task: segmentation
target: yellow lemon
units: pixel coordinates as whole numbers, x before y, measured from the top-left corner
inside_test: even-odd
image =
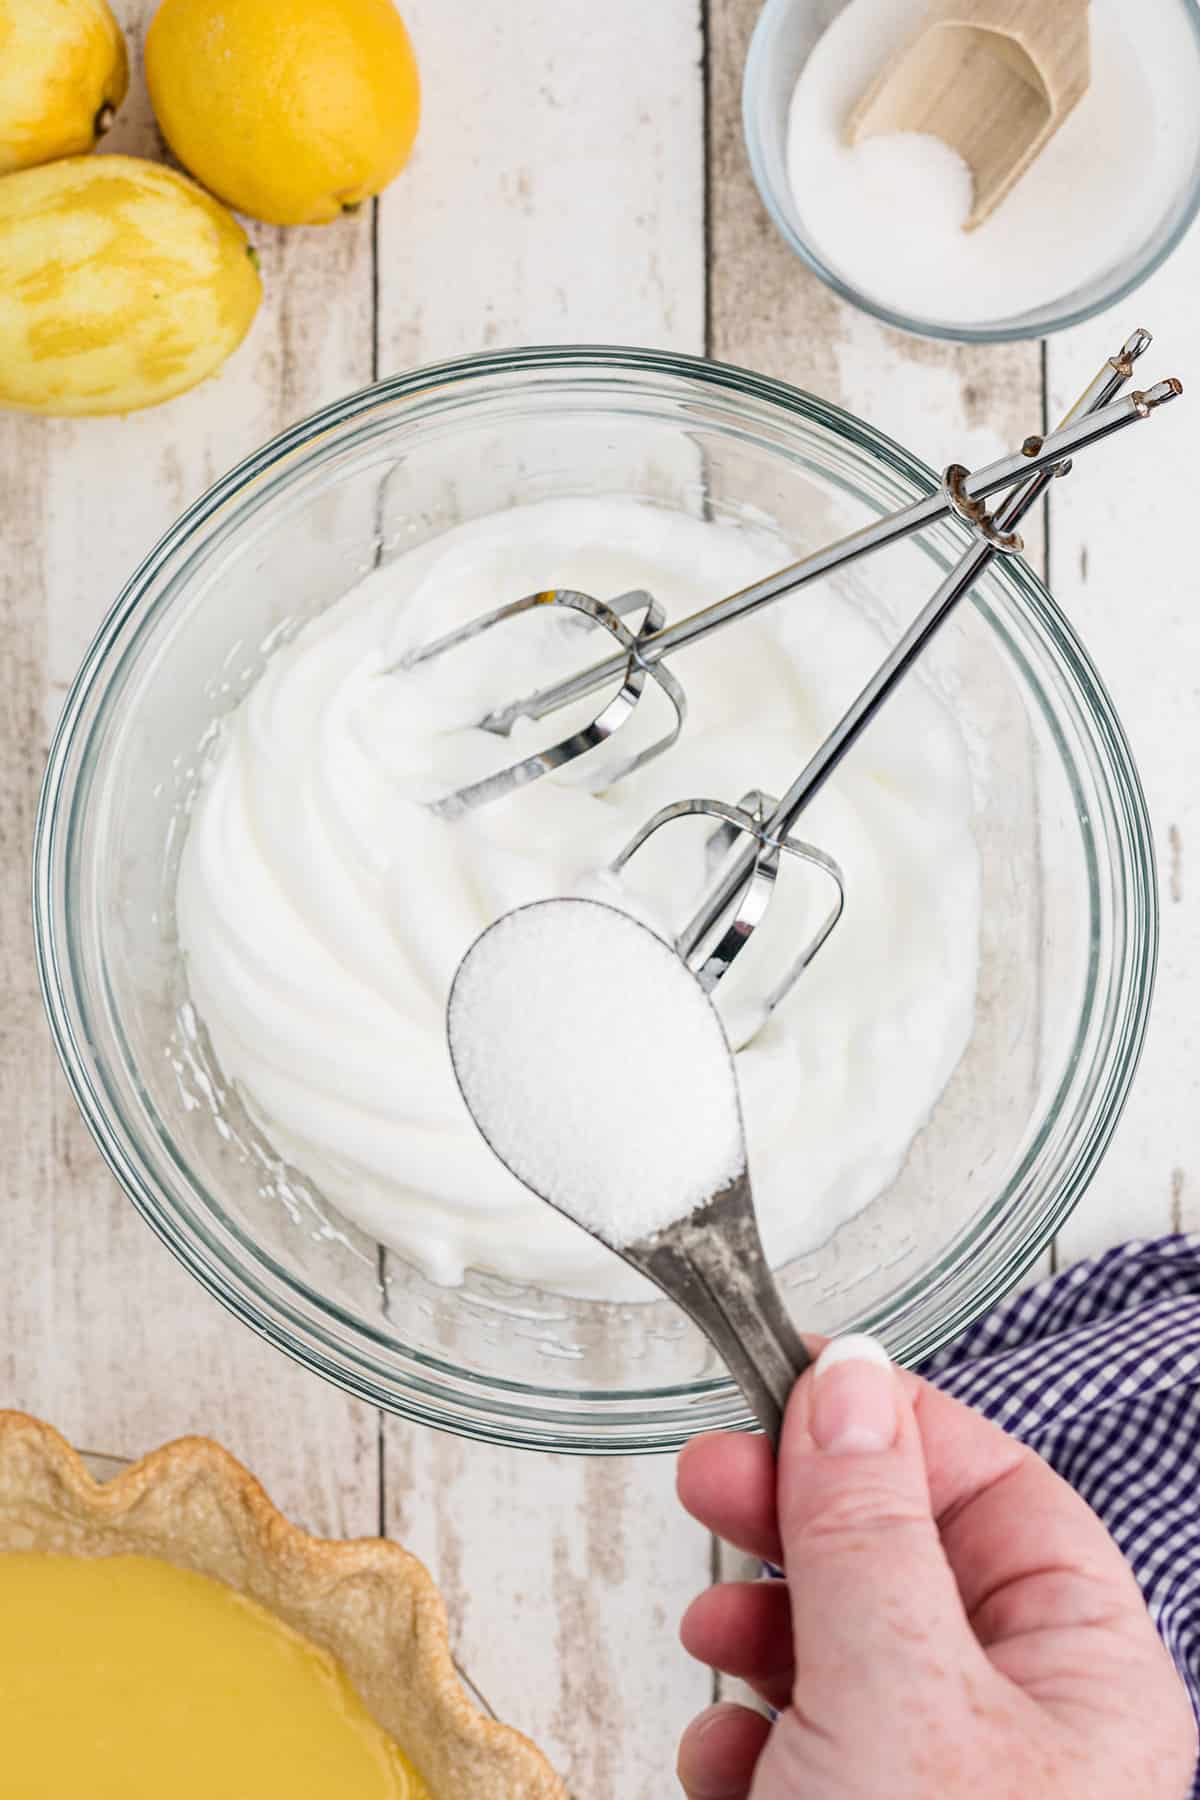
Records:
[[[186,178],[157,164],[121,155],[67,159],[0,178],[0,406],[54,414],[118,413],[153,405],[187,389],[215,370],[245,336],[262,296],[257,267],[243,231],[223,207]]]
[[[106,0],[0,0],[0,174],[90,150],[108,125],[127,92],[128,70],[124,40]]]
[[[329,222],[386,186],[408,158],[419,121],[419,79],[408,33],[391,0],[162,0],[146,38],[145,57],[151,99],[164,135],[181,163],[211,190],[239,211],[277,225]]]

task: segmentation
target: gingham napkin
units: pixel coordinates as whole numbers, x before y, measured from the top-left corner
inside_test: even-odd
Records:
[[[1073,1267],[1008,1300],[930,1361],[922,1370],[937,1386],[979,1410],[1039,1452],[1088,1502],[1110,1530],[1135,1572],[1153,1617],[1200,1713],[1200,1235],[1177,1235],[1154,1241],[1136,1241]]]

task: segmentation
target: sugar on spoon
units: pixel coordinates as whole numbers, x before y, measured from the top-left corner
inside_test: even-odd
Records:
[[[789,1317],[765,1258],[755,1217],[735,1068],[720,1018],[698,981],[672,947],[648,926],[600,900],[562,897],[508,912],[477,939],[460,963],[447,1004],[447,1032],[455,1076],[473,1120],[496,1155],[528,1188],[604,1243],[674,1300],[716,1347],[767,1435],[777,1443],[789,1392],[811,1359]]]

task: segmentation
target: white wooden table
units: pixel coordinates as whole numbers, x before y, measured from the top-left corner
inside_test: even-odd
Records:
[[[860,412],[934,461],[998,453],[1063,405],[1128,326],[1146,322],[1160,337],[1154,371],[1194,375],[1200,232],[1120,315],[1048,343],[970,351],[907,340],[844,308],[806,274],[773,234],[750,181],[740,133],[739,77],[758,0],[518,0],[403,0],[425,78],[425,115],[414,163],[381,201],[331,229],[255,231],[268,297],[251,337],[219,380],[149,415],[78,423],[0,417],[0,599],[3,889],[0,942],[5,1009],[0,1087],[8,1176],[0,1239],[0,1400],[47,1416],[78,1443],[133,1454],[187,1430],[213,1434],[245,1459],[292,1515],[324,1533],[390,1532],[425,1557],[443,1588],[460,1657],[497,1710],[539,1739],[581,1800],[657,1800],[671,1789],[675,1737],[713,1685],[675,1646],[676,1616],[716,1567],[711,1543],[675,1511],[668,1459],[584,1462],[481,1449],[382,1417],[301,1371],[236,1324],[177,1267],[113,1187],[57,1072],[36,989],[27,901],[29,844],[47,736],[85,643],[134,563],[180,509],[235,460],[308,411],[381,374],[485,346],[588,339],[703,351],[789,378]],[[1113,1151],[1056,1250],[1068,1260],[1132,1234],[1200,1224],[1200,961],[1196,713],[1200,673],[1199,580],[1183,539],[1198,502],[1189,451],[1200,431],[1185,405],[1158,427],[1153,458],[1129,459],[1121,506],[1103,484],[1063,483],[1037,554],[1107,677],[1136,749],[1156,823],[1165,931],[1156,1012],[1140,1081]],[[109,148],[160,154],[139,74]],[[135,54],[153,0],[119,0]]]

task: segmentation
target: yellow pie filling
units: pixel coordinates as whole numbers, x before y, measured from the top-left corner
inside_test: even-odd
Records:
[[[428,1790],[389,1736],[374,1722],[335,1659],[256,1603],[212,1579],[152,1558],[132,1555],[93,1559],[37,1552],[0,1553],[0,1785],[11,1800],[164,1800],[382,1800],[429,1800]]]

